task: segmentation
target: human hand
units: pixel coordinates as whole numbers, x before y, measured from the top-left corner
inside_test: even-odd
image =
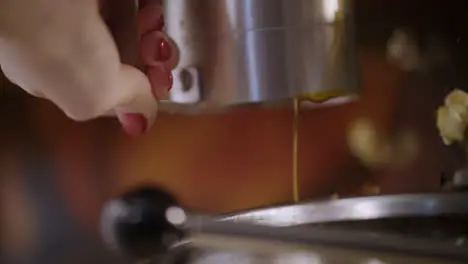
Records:
[[[73,0],[0,0],[0,65],[7,78],[32,95],[50,100],[55,104],[69,117],[77,121],[83,121],[109,115],[116,116],[128,134],[138,135],[146,131],[154,122],[157,112],[157,100],[165,99],[172,84],[171,69],[177,64],[178,54],[174,43],[162,32],[163,20],[162,8],[159,0],[140,0],[141,8],[138,15],[140,41],[139,45],[140,61],[143,71],[129,65],[122,64],[115,42],[99,12],[102,7],[112,8],[121,1]]]

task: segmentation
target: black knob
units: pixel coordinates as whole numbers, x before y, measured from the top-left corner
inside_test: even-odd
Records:
[[[182,227],[186,217],[185,213],[178,205],[175,199],[168,193],[162,189],[150,187],[143,187],[127,193],[106,203],[103,209],[101,221],[102,234],[106,243],[114,249],[127,256],[133,259],[148,259],[162,254],[166,254],[168,250],[184,238],[184,231]]]

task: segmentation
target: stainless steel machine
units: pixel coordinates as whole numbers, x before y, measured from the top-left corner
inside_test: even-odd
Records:
[[[248,104],[273,104],[289,102],[294,98],[301,96],[320,99],[353,96],[359,91],[359,85],[354,34],[353,9],[351,1],[333,0],[241,0],[209,0],[205,1],[183,0],[165,1],[166,32],[175,40],[180,52],[180,63],[174,71],[174,85],[169,99],[163,107],[191,111],[209,110]]]

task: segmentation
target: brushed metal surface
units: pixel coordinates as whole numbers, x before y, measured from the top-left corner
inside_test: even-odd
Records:
[[[169,103],[207,107],[223,107],[245,104],[284,101],[303,94],[330,95],[339,93],[354,94],[359,89],[358,75],[355,63],[354,33],[351,1],[329,0],[241,0],[212,0],[206,1],[184,0],[165,1],[166,31],[176,42],[180,51],[180,63],[174,71],[174,85],[171,91]],[[199,81],[191,87],[184,87],[181,74],[186,68],[197,69],[194,78]]]
[[[249,243],[259,246],[255,248],[259,251],[280,251],[286,248],[297,248],[306,247],[310,248],[321,247],[338,248],[352,250],[379,251],[398,255],[403,254],[422,257],[468,261],[468,252],[466,246],[452,241],[444,241],[431,238],[415,237],[408,235],[394,234],[383,232],[374,232],[357,230],[349,228],[294,226],[282,228],[246,223],[221,222],[206,220],[197,224],[188,222],[189,229],[194,234],[190,238],[205,239],[203,244],[194,239],[193,244],[210,248],[220,248],[228,249],[233,251],[254,249]],[[210,239],[214,235],[220,239],[217,240]],[[243,242],[237,243],[232,243],[239,240]],[[275,249],[274,245],[279,246]],[[219,242],[224,239],[223,243]]]

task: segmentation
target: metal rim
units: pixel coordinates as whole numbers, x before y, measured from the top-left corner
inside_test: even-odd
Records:
[[[279,227],[335,222],[355,221],[384,219],[402,217],[427,217],[451,214],[468,214],[468,193],[453,193],[449,194],[431,194],[397,195],[354,198],[315,202],[273,207],[228,215],[217,219],[221,221],[244,221],[264,225]]]

